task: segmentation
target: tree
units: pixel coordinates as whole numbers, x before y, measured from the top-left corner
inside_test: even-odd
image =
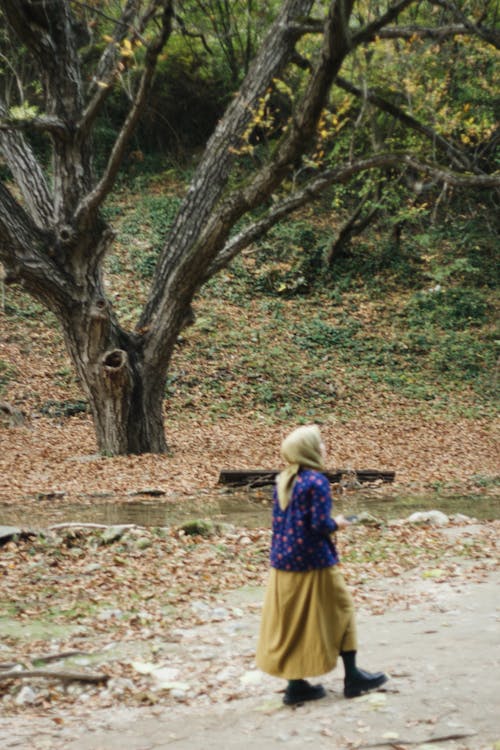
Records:
[[[113,186],[131,136],[148,99],[158,59],[179,27],[186,29],[187,17],[178,24],[174,0],[86,3],[67,0],[0,0],[8,38],[20,42],[32,84],[35,71],[42,88],[27,86],[13,63],[17,86],[5,85],[0,104],[0,146],[11,175],[0,184],[0,258],[6,268],[6,281],[19,284],[54,313],[63,330],[67,347],[92,410],[99,449],[110,454],[166,451],[162,412],[166,377],[174,347],[197,290],[249,244],[290,213],[331,186],[368,170],[383,168],[429,175],[448,184],[500,186],[499,173],[489,174],[458,156],[452,143],[436,141],[432,161],[423,160],[420,154],[386,150],[331,166],[314,161],[299,182],[289,182],[304,157],[321,141],[321,119],[342,65],[387,35],[403,38],[410,27],[412,36],[470,34],[498,47],[498,35],[486,25],[487,15],[475,13],[475,2],[396,0],[392,2],[283,0],[241,86],[211,137],[161,252],[148,298],[134,331],[123,329],[104,290],[102,263],[114,236],[100,209]],[[137,82],[129,110],[101,174],[93,174],[94,133],[98,115],[124,70],[135,65]],[[266,103],[272,90],[287,88],[286,73],[293,64],[306,71],[292,95],[292,114],[260,162],[244,167],[250,136],[257,125],[266,129]],[[106,19],[110,30],[90,81],[85,80],[83,61],[96,16]],[[411,27],[397,26],[406,9],[427,7],[427,19],[436,17],[429,9],[438,8],[437,27],[418,26],[418,12]],[[33,134],[43,138],[52,155],[47,167],[32,142]]]
[[[273,3],[259,4],[250,0],[184,0],[179,0],[177,17],[184,33],[201,39],[202,46],[211,55],[215,54],[208,39],[215,37],[215,44],[219,47],[222,59],[229,72],[232,81],[237,84],[246,73],[258,45],[262,29],[267,27],[274,14],[272,7]],[[198,34],[187,30],[183,20],[186,16],[192,19],[191,24],[199,29]]]

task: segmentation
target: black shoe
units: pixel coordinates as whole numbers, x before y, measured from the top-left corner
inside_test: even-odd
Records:
[[[344,679],[344,696],[347,698],[352,698],[360,696],[363,693],[376,689],[387,682],[389,678],[387,675],[381,672],[375,673],[370,673],[360,669],[356,669],[356,674],[352,677]]]
[[[287,705],[294,705],[303,703],[307,701],[316,700],[320,699],[326,696],[326,692],[322,685],[312,685],[305,680],[301,680],[299,685],[295,685],[292,687],[288,686],[285,691],[283,702]]]

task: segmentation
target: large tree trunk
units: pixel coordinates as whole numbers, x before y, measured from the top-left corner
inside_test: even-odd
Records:
[[[141,337],[126,332],[118,326],[108,303],[102,296],[80,316],[65,316],[61,321],[64,330],[68,350],[75,366],[92,411],[98,448],[105,455],[152,453],[164,453],[167,449],[163,420],[163,403],[166,374],[166,369],[151,368],[144,362]]]
[[[163,453],[167,450],[162,413],[164,377],[146,376],[137,353],[133,348],[128,351],[122,348],[110,350],[104,353],[93,367],[87,367],[87,392],[93,415],[96,437],[99,450],[104,454],[113,455],[151,453]],[[78,363],[79,369],[84,367],[84,362]]]

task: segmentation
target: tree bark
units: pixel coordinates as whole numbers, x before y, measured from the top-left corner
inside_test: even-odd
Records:
[[[150,368],[144,359],[142,336],[125,332],[116,322],[111,306],[103,296],[97,296],[95,302],[89,306],[84,305],[79,316],[64,317],[61,321],[68,348],[91,408],[98,447],[101,453],[108,455],[152,453],[163,453],[167,451],[163,420],[163,407],[166,371]]]

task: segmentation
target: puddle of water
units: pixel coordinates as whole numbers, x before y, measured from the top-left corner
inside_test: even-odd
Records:
[[[60,499],[22,505],[0,505],[0,524],[27,527],[35,529],[65,522],[98,523],[108,525],[131,524],[148,527],[177,525],[196,518],[208,518],[246,528],[265,527],[270,525],[271,515],[271,492],[226,491],[176,501],[168,500],[120,501],[116,499],[112,502],[96,502],[66,503]],[[426,496],[405,496],[385,498],[371,496],[366,493],[354,493],[342,498],[335,498],[335,513],[355,514],[366,511],[381,519],[405,518],[415,511],[440,510],[447,514],[460,513],[483,520],[500,518],[500,497],[485,496],[441,496],[437,494]]]

